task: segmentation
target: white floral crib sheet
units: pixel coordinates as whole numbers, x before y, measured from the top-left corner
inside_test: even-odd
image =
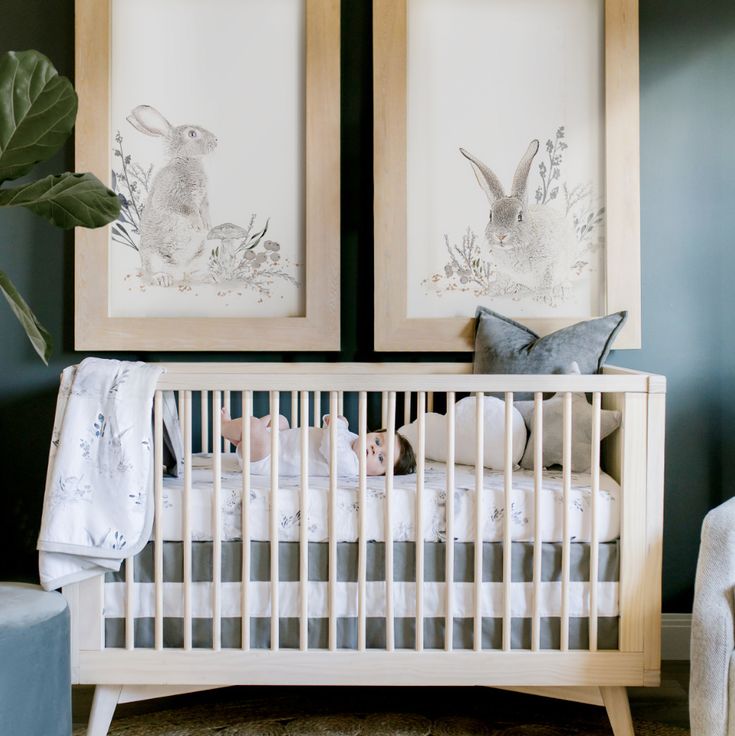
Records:
[[[210,456],[200,455],[193,458],[192,483],[190,502],[191,535],[196,542],[213,538],[213,476]],[[426,462],[423,498],[423,537],[425,541],[446,541],[446,463]],[[223,454],[221,480],[221,531],[223,540],[236,540],[242,537],[242,497],[243,479],[234,454]],[[512,474],[511,510],[511,541],[534,541],[534,471],[516,470]],[[454,539],[461,542],[475,539],[475,470],[473,466],[455,465],[454,518]],[[393,541],[415,541],[416,474],[393,477],[392,507]],[[544,542],[562,542],[563,514],[562,470],[545,470],[541,495],[541,535]],[[592,508],[591,474],[572,472],[569,508],[569,528],[572,542],[591,542]],[[483,510],[484,514],[483,539],[489,542],[502,541],[505,512],[504,472],[486,469],[484,473]],[[599,542],[617,540],[620,530],[620,487],[613,478],[601,471],[597,509]],[[300,477],[279,477],[278,512],[281,541],[298,541],[300,533]],[[340,478],[336,499],[338,542],[353,542],[358,540],[358,479]],[[270,521],[270,477],[251,475],[249,510],[250,539],[268,541]],[[328,541],[329,477],[310,477],[308,526],[309,542]],[[170,541],[182,540],[184,478],[164,478],[163,499],[163,539]],[[385,477],[367,477],[366,527],[368,541],[385,541]]]

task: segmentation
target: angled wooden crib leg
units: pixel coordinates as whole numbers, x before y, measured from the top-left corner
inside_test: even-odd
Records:
[[[122,690],[122,686],[116,685],[96,685],[87,730],[87,736],[107,736],[110,725]]]
[[[626,687],[601,687],[600,690],[614,736],[634,736],[634,730]]]

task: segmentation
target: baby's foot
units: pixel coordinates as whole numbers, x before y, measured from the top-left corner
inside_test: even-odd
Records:
[[[229,412],[224,408],[221,409],[221,433],[224,438],[236,446],[239,444],[242,438],[242,419],[231,419]]]

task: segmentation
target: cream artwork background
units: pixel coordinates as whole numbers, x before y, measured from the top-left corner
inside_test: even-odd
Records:
[[[407,317],[470,317],[479,303],[513,316],[585,318],[604,311],[605,208],[604,203],[604,9],[602,0],[408,0],[407,137]],[[521,158],[535,139],[541,144],[528,172],[523,226],[536,225],[542,215],[574,235],[574,247],[563,244],[558,234],[547,236],[567,264],[548,277],[552,285],[542,288],[543,276],[531,242],[520,243],[514,268],[509,268],[508,248],[486,238],[491,203],[468,159],[458,149],[464,149],[493,173],[508,195]]]
[[[111,160],[114,188],[123,198],[123,219],[111,231],[109,247],[109,317],[279,317],[304,315],[304,138],[305,10],[303,0],[219,0],[206,4],[193,0],[114,0],[112,7],[111,107]],[[164,263],[164,278],[151,278],[143,266],[140,252],[141,220],[145,229],[145,205],[158,175],[177,156],[166,137],[154,136],[130,123],[131,113],[142,104],[153,108],[174,127],[187,126],[213,134],[217,145],[190,165],[203,167],[209,219],[197,217],[201,190],[176,192],[175,206],[168,200],[156,205],[169,212],[157,212],[160,228],[170,228],[172,208],[187,214],[177,222],[193,222],[194,240],[199,232],[204,247],[195,267],[178,269]],[[190,233],[185,224],[178,234],[182,240]]]

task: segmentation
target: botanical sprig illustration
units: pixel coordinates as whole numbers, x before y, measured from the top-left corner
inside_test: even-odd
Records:
[[[123,148],[123,138],[119,130],[115,137],[116,146],[112,149],[114,157],[119,160],[120,168],[112,170],[112,188],[120,198],[121,209],[119,218],[112,226],[112,237],[114,241],[120,243],[138,251],[137,241],[140,235],[140,223],[144,205],[144,200],[149,192],[152,178],[153,168],[151,163],[146,170],[139,164],[133,161],[130,154],[126,154]]]
[[[554,139],[548,139],[545,145],[548,161],[548,165],[542,160],[538,166],[541,182],[535,193],[535,200],[537,204],[546,204],[558,197],[559,186],[552,185],[561,178],[561,168],[564,150],[569,146],[564,140],[565,136],[565,126],[560,126],[557,130]]]
[[[462,286],[472,285],[472,288],[479,289],[488,294],[493,280],[491,264],[485,259],[475,233],[468,227],[464,234],[460,245],[451,244],[448,235],[444,236],[445,246],[449,255],[449,262],[444,266],[445,277],[450,278],[456,277]]]

